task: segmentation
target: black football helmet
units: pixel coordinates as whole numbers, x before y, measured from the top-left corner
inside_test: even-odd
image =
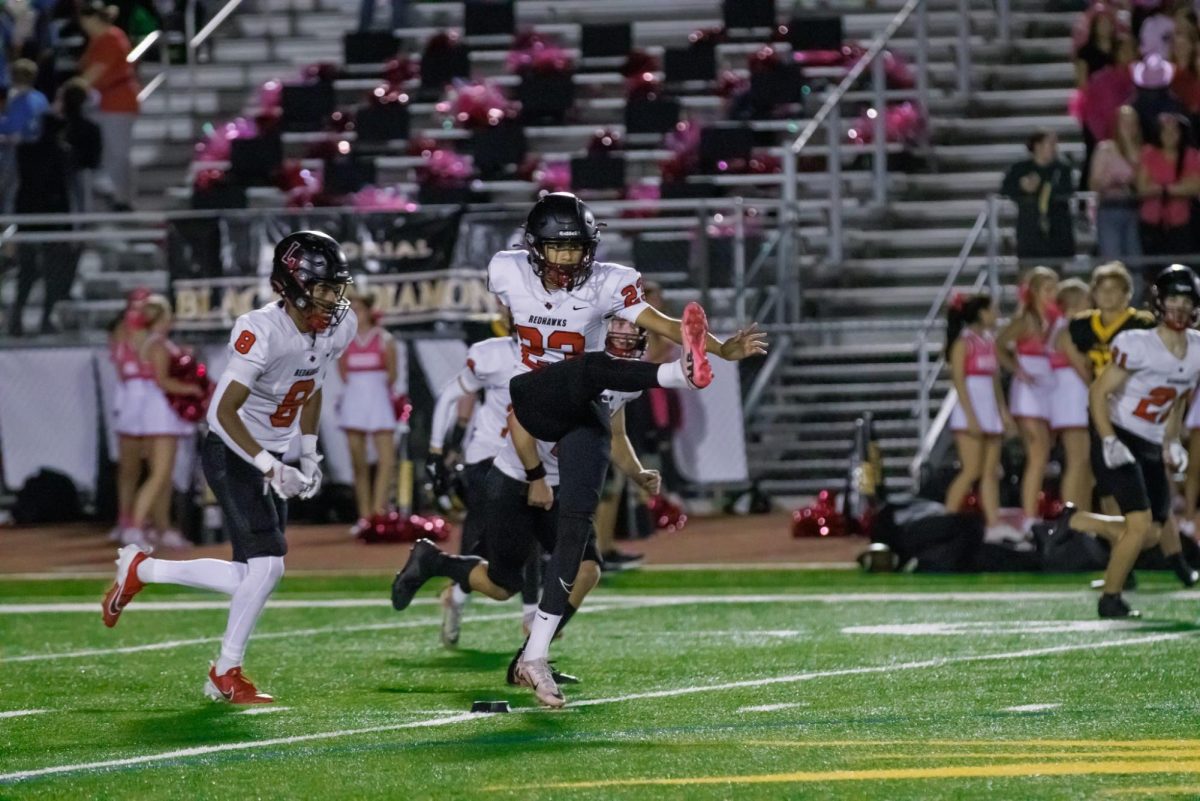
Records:
[[[636,360],[641,359],[647,349],[648,339],[646,330],[627,320],[614,316],[610,321],[605,341],[605,351],[616,358],[632,359]]]
[[[331,331],[343,320],[350,307],[350,302],[345,296],[346,287],[353,282],[346,257],[337,241],[328,235],[317,231],[299,231],[288,235],[277,244],[274,253],[271,277],[272,288],[304,315],[307,323],[313,332]],[[336,301],[314,298],[312,288],[319,284],[331,285],[337,290]]]
[[[1195,325],[1200,317],[1200,280],[1190,267],[1180,264],[1173,264],[1158,274],[1151,289],[1151,306],[1157,318],[1169,327],[1176,330],[1184,330]],[[1166,306],[1167,299],[1174,296],[1186,296],[1192,301],[1192,310],[1186,315],[1170,312]]]
[[[590,275],[602,223],[598,223],[592,210],[573,194],[564,192],[548,193],[539,199],[529,213],[525,226],[524,244],[528,251],[530,263],[537,275],[559,289],[573,290],[582,285]],[[582,249],[582,254],[575,264],[553,264],[548,261],[545,249],[547,245],[574,246]]]

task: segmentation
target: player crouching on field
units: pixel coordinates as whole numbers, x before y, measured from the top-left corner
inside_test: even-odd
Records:
[[[119,550],[116,579],[103,601],[104,624],[112,628],[132,598],[148,583],[167,583],[212,590],[231,595],[230,612],[218,659],[210,668],[204,692],[211,698],[238,704],[271,703],[272,696],[259,692],[241,670],[247,642],[267,601],[285,571],[287,498],[313,498],[321,485],[317,440],[324,376],[355,337],[357,322],[344,296],[351,279],[345,256],[337,242],[323,233],[306,231],[287,235],[275,248],[271,277],[272,287],[283,299],[238,317],[230,337],[230,358],[208,411],[209,431],[201,453],[205,476],[221,506],[232,542],[233,561],[206,559],[177,561],[148,558],[149,551],[132,544]],[[301,438],[301,470],[280,461],[298,427]]]
[[[1113,546],[1098,607],[1100,617],[1139,616],[1120,598],[1123,585],[1141,551],[1157,544],[1171,512],[1171,485],[1168,471],[1187,469],[1187,451],[1179,440],[1184,408],[1200,377],[1200,332],[1191,329],[1200,314],[1200,282],[1191,268],[1174,264],[1158,275],[1151,290],[1152,306],[1159,324],[1153,329],[1124,331],[1112,340],[1113,361],[1091,387],[1089,397],[1093,425],[1091,449],[1096,480],[1103,491],[1115,498],[1124,517],[1124,529]]]

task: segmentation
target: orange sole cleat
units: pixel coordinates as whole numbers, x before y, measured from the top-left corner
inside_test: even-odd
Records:
[[[707,318],[703,309],[698,303],[690,302],[684,308],[681,325],[687,381],[696,389],[706,388],[713,381],[713,372],[707,356],[706,347],[708,328]]]
[[[204,691],[206,696],[215,701],[223,701],[238,705],[261,704],[273,703],[275,699],[271,695],[258,691],[254,684],[244,675],[240,666],[232,668],[225,673],[217,676],[214,663],[210,668]]]
[[[116,625],[123,610],[137,593],[141,591],[145,585],[137,576],[137,568],[148,556],[149,550],[137,545],[127,545],[118,550],[116,579],[104,597],[102,604],[102,614],[105,625],[110,628]]]

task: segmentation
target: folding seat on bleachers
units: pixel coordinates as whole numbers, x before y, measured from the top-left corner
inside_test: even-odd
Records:
[[[680,103],[676,98],[660,96],[652,98],[632,98],[626,103],[624,111],[624,122],[627,134],[663,134],[673,130],[680,120]]]
[[[283,85],[282,92],[280,126],[284,132],[311,132],[324,130],[331,114],[337,109],[336,91],[332,82],[320,81],[313,83],[298,85]]]
[[[764,28],[773,28],[777,25],[776,17],[775,0],[723,0],[722,6],[724,26],[728,30]]]
[[[597,154],[572,158],[570,163],[571,171],[571,185],[573,191],[616,192],[621,192],[626,186],[626,162],[623,157],[604,154]]]
[[[396,56],[399,51],[399,41],[392,31],[364,31],[362,32],[349,32],[344,35],[343,42],[344,63],[348,65],[385,63]]]
[[[232,140],[230,150],[230,176],[241,186],[268,186],[274,183],[275,176],[283,161],[283,147],[281,138],[278,133],[264,134],[250,138],[241,138]]]
[[[465,37],[483,36],[512,35],[515,30],[515,14],[513,0],[465,0],[463,10],[463,29]]]
[[[516,120],[504,120],[500,124],[479,129],[473,132],[470,143],[475,169],[484,180],[498,177],[522,162],[528,151],[528,144],[524,126]]]

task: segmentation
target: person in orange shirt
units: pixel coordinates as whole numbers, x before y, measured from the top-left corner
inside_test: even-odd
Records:
[[[99,108],[96,120],[102,132],[102,149],[100,175],[96,187],[97,193],[110,195],[113,209],[128,210],[132,196],[131,152],[133,127],[139,110],[138,94],[140,89],[133,65],[126,61],[132,47],[125,33],[113,24],[110,9],[102,0],[89,0],[80,7],[79,22],[88,39],[88,44],[80,60],[81,77],[99,96]]]

